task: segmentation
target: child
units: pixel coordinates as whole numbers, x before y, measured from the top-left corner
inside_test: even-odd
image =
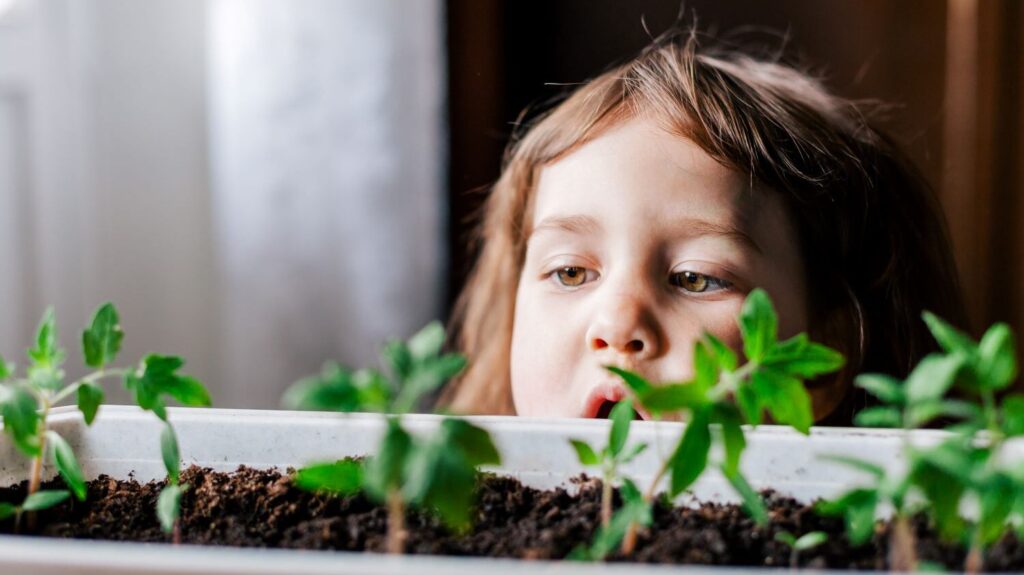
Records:
[[[626,390],[602,366],[617,364],[659,382],[684,380],[692,374],[692,348],[705,329],[741,350],[736,318],[747,293],[758,286],[768,291],[779,315],[779,338],[803,333],[842,352],[848,360],[843,372],[807,383],[818,423],[847,424],[866,399],[851,383],[858,372],[882,372],[902,377],[935,346],[919,316],[927,309],[962,327],[965,316],[943,216],[924,180],[884,136],[869,125],[860,106],[827,92],[817,80],[795,69],[730,50],[701,46],[694,33],[662,36],[633,59],[593,79],[531,125],[508,146],[502,173],[485,205],[481,230],[482,252],[457,305],[454,321],[458,344],[471,363],[467,372],[446,390],[441,402],[457,412],[567,417],[603,417]]]

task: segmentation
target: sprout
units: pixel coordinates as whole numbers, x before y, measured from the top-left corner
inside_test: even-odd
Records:
[[[386,430],[375,456],[363,461],[349,459],[310,465],[298,471],[294,479],[297,486],[312,491],[345,494],[361,491],[388,508],[387,552],[396,554],[404,551],[406,508],[412,505],[434,511],[450,528],[464,531],[471,522],[471,506],[475,490],[477,467],[500,463],[500,456],[486,431],[458,418],[442,419],[437,433],[427,438],[414,437],[402,426],[402,415],[413,409],[423,396],[434,391],[463,369],[465,361],[460,355],[440,353],[446,336],[441,325],[436,322],[427,326],[407,342],[390,341],[381,352],[383,361],[388,368],[387,375],[375,370],[352,371],[333,363],[326,365],[320,374],[300,381],[287,391],[284,401],[288,407],[346,412],[369,411],[385,414]]]

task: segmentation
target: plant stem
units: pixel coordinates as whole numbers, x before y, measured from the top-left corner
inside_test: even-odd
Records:
[[[40,452],[38,456],[34,457],[32,461],[31,474],[28,489],[28,496],[38,492],[41,482],[43,459],[46,453],[46,421],[51,404],[46,397],[41,397],[43,405],[41,416],[38,425],[40,441]],[[36,512],[29,512],[27,517],[28,529],[33,532],[36,527]]]
[[[601,517],[602,526],[607,528],[610,522],[612,514],[612,487],[611,476],[610,474],[606,474],[602,482]]]
[[[175,519],[172,530],[172,545],[181,545],[181,538],[180,519]]]
[[[981,573],[984,564],[982,547],[979,534],[979,530],[977,527],[972,537],[971,547],[965,559],[964,568],[965,573],[972,574]]]
[[[907,517],[902,513],[897,513],[893,519],[891,528],[889,544],[889,570],[896,572],[912,572],[917,571],[917,562],[915,537]]]
[[[709,398],[712,402],[716,402],[735,392],[741,382],[749,376],[754,371],[760,367],[758,363],[748,362],[733,372],[721,372],[719,382],[709,392]]]
[[[916,536],[904,511],[905,493],[901,491],[892,498],[895,511],[891,524],[891,529],[888,544],[888,558],[890,571],[897,571],[908,572],[917,571],[918,565],[918,559],[916,551]],[[905,456],[909,457],[912,451],[910,410],[904,407],[902,414],[903,433],[902,438],[902,450]]]
[[[656,489],[667,472],[669,468],[671,458],[665,458],[662,462],[660,467],[654,478],[643,495],[645,502],[649,503],[653,500]]]
[[[388,523],[386,549],[388,554],[400,554],[404,553],[404,543],[406,538],[404,505],[402,500],[400,491],[393,487],[389,492],[387,497],[388,515]]]
[[[90,374],[84,377],[80,380],[71,385],[64,388],[58,394],[54,396],[50,403],[56,404],[76,392],[81,385],[88,383],[95,383],[104,378],[109,377],[121,377],[128,373],[128,369],[101,369]]]
[[[793,570],[797,570],[799,566],[799,551],[794,547],[792,547],[790,553],[790,568]]]
[[[649,504],[653,501],[654,495],[658,486],[669,468],[670,458],[664,458],[659,469],[643,496],[645,502]],[[621,546],[622,554],[628,557],[633,553],[636,543],[638,527],[635,522],[631,522],[628,527]]]
[[[43,407],[39,423],[40,451],[39,455],[33,458],[32,463],[30,480],[28,490],[28,495],[31,495],[38,491],[41,481],[43,461],[46,451],[46,421],[50,407],[50,402],[43,398]]]
[[[628,526],[622,542],[621,549],[623,555],[628,557],[634,552],[637,538],[638,527],[636,522],[631,522]]]

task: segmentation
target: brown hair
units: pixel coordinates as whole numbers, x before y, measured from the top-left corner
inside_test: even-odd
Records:
[[[622,121],[636,116],[650,117],[671,133],[690,139],[718,162],[749,175],[752,181],[780,195],[797,228],[808,278],[810,337],[842,351],[848,363],[838,376],[848,383],[856,373],[868,371],[903,376],[935,346],[919,316],[927,308],[961,328],[967,323],[942,211],[923,177],[867,119],[868,106],[832,95],[812,76],[772,59],[759,59],[734,49],[703,45],[695,32],[675,31],[662,35],[637,56],[591,80],[528,125],[523,123],[506,150],[502,172],[485,204],[478,238],[483,248],[455,309],[452,325],[458,348],[470,358],[469,371],[447,388],[440,402],[461,413],[513,414],[509,370],[509,357],[516,292],[524,257],[531,202],[540,170]],[[864,403],[864,396],[845,384],[846,395],[827,423],[847,423]]]

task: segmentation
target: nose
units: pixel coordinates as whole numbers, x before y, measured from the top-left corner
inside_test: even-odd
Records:
[[[661,351],[662,344],[658,326],[651,310],[643,298],[633,294],[617,294],[611,297],[596,310],[586,334],[588,348],[593,351],[600,351],[628,357],[634,360],[648,359],[657,356]]]

